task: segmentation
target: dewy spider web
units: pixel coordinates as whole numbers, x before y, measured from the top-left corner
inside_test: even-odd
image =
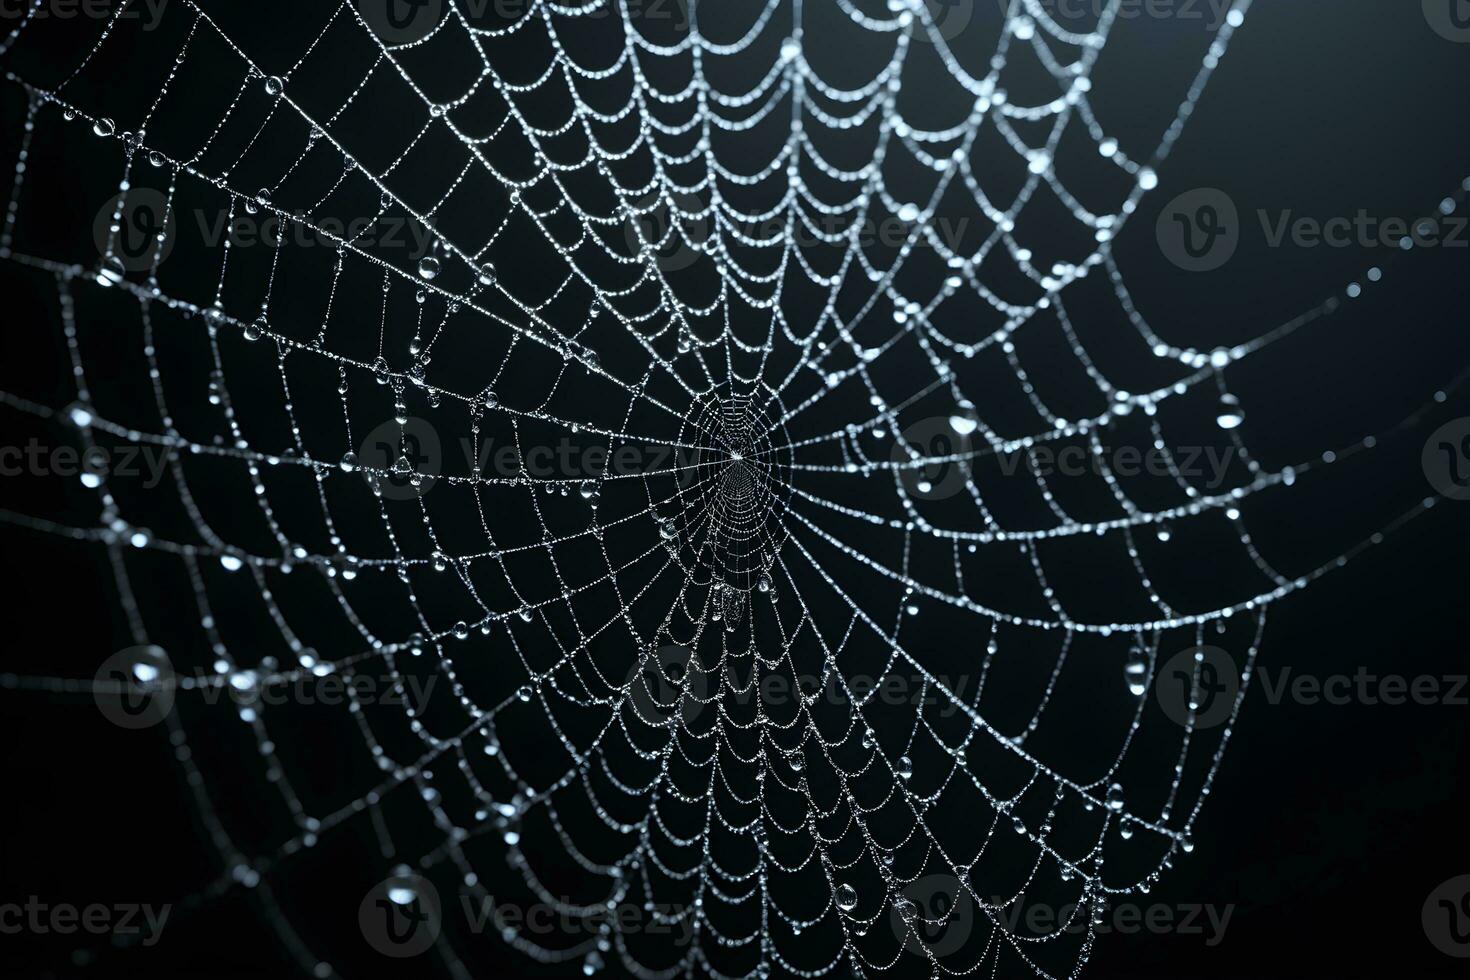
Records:
[[[950,7],[903,1],[819,11],[883,53],[863,79],[828,83],[814,68],[813,5],[775,0],[727,36],[693,2],[675,29],[627,3],[531,4],[508,19],[456,0],[428,25],[386,25],[362,3],[327,8],[294,65],[270,66],[193,2],[146,37],[121,13],[54,83],[6,70],[30,104],[0,251],[12,267],[52,277],[77,398],[65,408],[4,392],[8,407],[70,428],[78,445],[139,445],[167,455],[168,479],[145,495],[90,473],[102,516],[91,528],[5,511],[6,521],[105,549],[134,645],[125,683],[7,675],[6,686],[115,694],[127,683],[170,696],[165,728],[225,871],[189,904],[245,888],[301,968],[326,977],[343,968],[282,891],[294,863],[365,824],[391,901],[412,906],[453,890],[497,903],[489,927],[525,958],[652,976],[865,974],[909,967],[963,975],[1076,974],[1110,903],[1148,888],[1190,842],[1246,687],[1217,727],[1155,717],[1145,692],[1173,649],[1227,643],[1248,681],[1269,607],[1382,537],[1296,573],[1278,570],[1253,543],[1240,508],[1378,443],[1377,437],[1296,466],[1266,468],[1248,453],[1227,370],[1340,306],[1337,299],[1229,348],[1173,345],[1140,314],[1110,249],[1167,158],[1250,5],[1234,3],[1157,146],[1124,148],[1093,111],[1091,74],[1118,19],[1115,1],[1081,34],[1062,27],[1037,0],[1012,0],[951,43]],[[306,747],[266,694],[305,679],[377,671],[401,694],[420,676],[443,679],[453,698],[346,709],[377,771],[335,797],[297,784]],[[51,126],[121,156],[97,264],[61,262],[24,245],[45,204],[26,193],[38,135]],[[221,784],[249,777],[203,764],[185,731],[239,725],[256,742],[279,819],[266,840],[233,828]],[[1150,568],[1184,534],[1227,540],[1249,561],[1253,586],[1185,609]],[[144,105],[103,112],[72,95],[100,56],[135,44],[128,63],[158,72]],[[88,349],[91,303],[130,336],[134,398],[115,398]],[[228,220],[275,218],[288,233],[259,249],[182,238],[199,200]],[[1198,487],[1167,432],[1203,419],[1233,463],[1224,486]],[[429,955],[463,977],[486,955],[444,901]],[[940,66],[955,118],[933,125],[903,96],[912,63]],[[363,214],[420,230],[431,248],[411,260],[329,214]],[[1091,500],[1048,477],[1040,454],[1080,447],[1100,495]],[[1167,465],[1143,478],[1118,473],[1109,446],[1134,434]],[[607,447],[590,471],[534,468],[536,447]],[[165,603],[137,579],[152,558],[182,568],[188,588]],[[128,248],[141,193],[161,200],[147,248]],[[553,909],[560,928],[540,931],[500,913],[502,902]],[[425,452],[429,440],[474,447],[463,469]],[[229,630],[230,606],[261,614],[267,636]],[[1101,606],[1068,565],[1113,577]],[[480,445],[513,446],[510,469],[480,466]],[[1039,903],[1064,912],[1038,931],[1016,914]],[[1084,346],[1089,321],[1117,316],[1104,345]],[[1163,379],[1126,391],[1112,378],[1144,376],[1129,356]],[[1052,90],[1034,101],[1008,95],[1014,85]],[[3,42],[22,53],[30,17]],[[205,124],[184,107],[222,101]],[[1025,350],[1042,330],[1064,346]]]

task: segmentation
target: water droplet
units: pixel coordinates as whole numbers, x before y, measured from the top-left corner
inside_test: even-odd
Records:
[[[431,256],[426,256],[420,260],[418,267],[418,272],[421,277],[426,280],[431,280],[435,278],[439,275],[441,268],[441,264],[438,258]]]
[[[771,576],[768,572],[762,572],[758,577],[756,583],[757,590],[762,593],[769,593],[773,584]]]
[[[949,420],[951,428],[958,434],[962,436],[968,436],[977,430],[980,421],[978,413],[973,404],[966,399],[957,404],[955,413],[951,415]]]
[[[280,77],[272,76],[265,79],[265,89],[267,93],[272,96],[278,96],[284,91],[284,82]]]
[[[856,889],[851,884],[843,883],[835,891],[835,901],[838,908],[843,911],[851,911],[856,908],[858,900]]]
[[[533,693],[532,685],[526,684],[520,687],[517,692],[518,699],[522,702],[528,702],[532,699]]]
[[[93,127],[94,133],[100,137],[107,137],[112,135],[115,130],[115,123],[109,118],[104,117],[96,120]]]
[[[340,469],[344,472],[349,473],[354,472],[358,465],[358,458],[355,453],[349,451],[343,455],[339,463]]]
[[[1106,804],[1109,809],[1115,812],[1123,811],[1124,805],[1123,789],[1120,783],[1111,783],[1108,788],[1105,799]]]
[[[913,764],[911,758],[906,755],[900,758],[895,768],[898,775],[902,779],[907,780],[911,778],[913,771]]]
[[[489,286],[494,284],[496,280],[496,270],[492,262],[486,262],[480,266],[478,273],[478,279],[481,285]]]
[[[1244,412],[1238,399],[1235,395],[1227,393],[1221,397],[1217,411],[1216,423],[1222,429],[1231,430],[1240,426],[1244,420]]]
[[[1147,664],[1141,651],[1136,649],[1131,652],[1124,669],[1125,677],[1129,691],[1135,696],[1142,696],[1146,691]]]
[[[456,639],[464,640],[469,637],[470,631],[468,626],[464,621],[459,621],[454,624],[452,631]]]

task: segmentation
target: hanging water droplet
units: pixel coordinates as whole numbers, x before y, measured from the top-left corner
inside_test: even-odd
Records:
[[[390,376],[389,367],[384,357],[380,356],[374,360],[372,367],[375,376],[375,380],[380,384],[387,384]]]
[[[265,84],[266,93],[272,96],[278,96],[284,91],[284,82],[280,77],[274,76],[266,77]]]
[[[160,151],[154,150],[149,153],[148,158],[150,165],[157,167],[161,167],[165,164],[166,159]]]
[[[1136,696],[1142,696],[1146,691],[1146,684],[1147,664],[1141,651],[1136,649],[1131,652],[1124,669],[1126,682],[1130,693]]]
[[[1155,532],[1157,539],[1161,542],[1167,542],[1171,540],[1172,536],[1172,527],[1167,521],[1161,521],[1156,524]]]
[[[233,572],[240,570],[243,566],[243,561],[237,556],[230,554],[225,554],[220,556],[219,561],[221,565],[226,571]]]
[[[489,286],[494,284],[496,280],[496,270],[493,263],[487,261],[480,266],[478,272],[478,280],[481,285]]]
[[[773,583],[771,575],[767,572],[762,572],[758,577],[756,581],[756,587],[759,592],[764,593],[770,593]]]
[[[522,702],[528,702],[532,699],[533,693],[532,685],[526,684],[520,687],[517,692],[518,699]]]
[[[355,471],[358,465],[358,456],[353,452],[349,451],[344,454],[339,462],[339,466],[342,471],[347,473],[351,473]]]
[[[438,258],[431,256],[426,256],[420,260],[418,267],[418,273],[424,280],[432,280],[439,275],[441,268],[441,264]]]
[[[949,421],[952,429],[961,436],[967,436],[975,432],[978,427],[980,419],[975,406],[967,400],[962,400],[957,405],[955,411],[950,417]]]
[[[1111,783],[1108,788],[1105,799],[1106,804],[1109,809],[1115,812],[1123,811],[1124,805],[1123,789],[1120,783]]]
[[[262,334],[262,323],[259,319],[245,326],[242,333],[245,340],[253,342],[259,339]]]
[[[835,901],[838,908],[845,912],[851,911],[857,907],[858,897],[856,890],[851,884],[843,883],[838,886],[835,891]]]
[[[109,118],[98,118],[94,123],[93,130],[96,136],[103,137],[107,137],[112,135],[115,130],[115,123]]]
[[[911,778],[913,771],[913,763],[910,757],[906,755],[900,758],[895,768],[897,775],[902,779],[907,780]]]
[[[1227,393],[1221,396],[1217,410],[1216,422],[1221,429],[1230,430],[1235,429],[1244,422],[1244,412],[1238,399],[1235,395]]]
[[[455,638],[461,640],[467,639],[470,633],[468,625],[464,621],[459,621],[454,624],[452,631]]]

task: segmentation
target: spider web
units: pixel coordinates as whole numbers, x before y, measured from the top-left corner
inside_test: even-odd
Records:
[[[955,5],[770,3],[742,20],[691,3],[670,23],[628,3],[529,3],[512,18],[457,0],[413,37],[392,35],[359,3],[320,10],[291,65],[260,64],[218,15],[189,2],[148,35],[120,12],[53,83],[6,71],[29,103],[0,255],[52,279],[76,400],[64,408],[3,392],[9,407],[69,427],[80,447],[131,444],[164,454],[168,478],[145,493],[90,474],[100,517],[87,527],[6,511],[5,520],[105,549],[135,649],[124,684],[7,675],[8,687],[170,693],[165,731],[225,871],[187,904],[247,889],[302,970],[329,977],[339,969],[283,883],[334,835],[369,834],[377,844],[364,884],[391,875],[395,903],[454,893],[552,910],[561,928],[541,931],[496,915],[488,927],[521,956],[645,976],[932,972],[1076,975],[1111,904],[1145,891],[1186,851],[1247,686],[1216,725],[1160,717],[1147,692],[1171,651],[1225,645],[1248,682],[1270,607],[1381,538],[1288,573],[1257,550],[1241,508],[1376,444],[1381,435],[1293,466],[1267,467],[1250,455],[1228,370],[1342,306],[1338,297],[1230,347],[1176,346],[1141,314],[1110,249],[1167,159],[1250,6],[1235,2],[1154,146],[1124,147],[1093,110],[1092,74],[1119,19],[1116,1],[1079,33],[1034,0],[978,8],[956,36]],[[26,192],[38,134],[55,130],[119,155],[97,263],[57,261],[24,241],[47,202]],[[346,703],[350,724],[326,742],[266,694],[306,679],[380,672],[401,695],[419,678],[440,678],[452,696],[391,706]],[[1250,586],[1203,602],[1170,597],[1179,544],[1241,558]],[[156,77],[145,104],[102,110],[70,95],[114,50]],[[186,238],[201,207],[236,221],[276,219],[283,234],[262,249]],[[257,749],[261,774],[212,769],[192,733],[234,726]],[[313,743],[371,760],[340,793],[324,792],[303,773]],[[444,906],[431,956],[463,977],[487,954]],[[1208,441],[1229,456],[1228,480],[1201,487],[1176,450]],[[270,826],[235,828],[226,800],[259,775]],[[1164,462],[1159,473],[1121,474],[1115,448],[1131,439]],[[141,190],[162,201],[146,249],[128,245]],[[1050,477],[1043,458],[1070,448],[1088,461],[1086,480]],[[371,232],[391,221],[427,245],[410,259]],[[568,446],[591,467],[535,467],[537,447]],[[819,49],[854,49],[843,81],[823,80]],[[178,592],[142,585],[158,562],[183,573]],[[125,357],[90,328],[101,316],[131,344]],[[1062,911],[1044,930],[1017,925],[1036,904]],[[481,445],[511,448],[509,467],[482,466]],[[23,52],[29,16],[3,42]]]

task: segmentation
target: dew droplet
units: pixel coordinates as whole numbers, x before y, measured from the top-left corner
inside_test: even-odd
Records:
[[[421,277],[426,280],[432,280],[439,275],[441,268],[441,264],[438,258],[431,256],[426,256],[420,260],[418,267],[418,272]]]
[[[858,897],[856,890],[851,884],[843,883],[838,886],[835,891],[835,901],[838,908],[845,912],[851,911],[857,907]]]
[[[1221,397],[1217,411],[1216,422],[1221,429],[1231,430],[1240,426],[1244,420],[1244,412],[1238,399],[1235,395],[1227,393]]]

